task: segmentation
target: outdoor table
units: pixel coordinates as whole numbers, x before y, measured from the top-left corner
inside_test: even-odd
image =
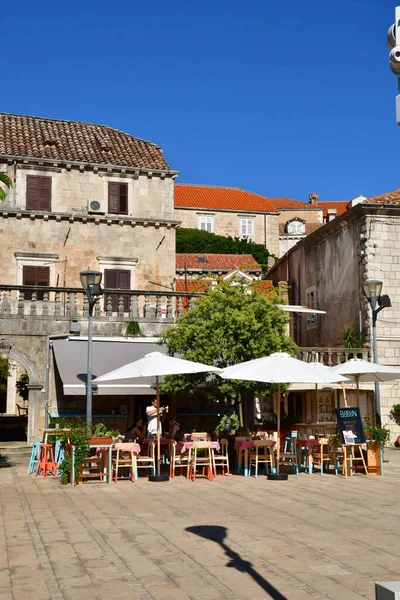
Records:
[[[193,449],[196,442],[187,441],[177,442],[176,452],[183,453],[185,452]],[[213,450],[219,451],[220,449],[220,443],[215,441],[210,443]]]
[[[254,441],[248,440],[237,440],[234,445],[234,449],[239,451],[237,467],[237,472],[241,474],[244,466],[244,473],[243,471],[244,476],[250,476],[250,471],[248,466],[249,452],[249,448],[255,448],[255,444]],[[243,466],[242,464],[242,450],[244,451],[244,455]],[[275,448],[277,442],[273,441],[272,447]]]
[[[44,429],[43,430],[43,443],[47,444],[48,437],[53,435],[56,436],[66,433],[70,432],[72,430],[69,428],[46,428]]]
[[[306,460],[306,471],[308,467],[308,473],[312,475],[313,469],[313,463],[312,450],[314,446],[320,448],[320,443],[319,439],[297,439],[296,441],[297,449],[297,453],[301,452],[301,448],[305,445],[307,449]],[[298,456],[298,464],[300,465],[301,461],[301,457]]]

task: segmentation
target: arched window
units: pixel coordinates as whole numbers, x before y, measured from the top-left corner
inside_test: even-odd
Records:
[[[301,235],[305,233],[305,224],[301,221],[294,220],[296,221],[287,222],[287,233],[291,235]]]

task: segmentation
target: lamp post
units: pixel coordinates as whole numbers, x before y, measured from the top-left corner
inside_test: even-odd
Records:
[[[373,353],[373,359],[375,363],[378,363],[378,357],[376,331],[377,314],[383,309],[391,306],[391,302],[389,296],[385,295],[381,295],[383,283],[381,280],[373,279],[368,279],[363,282],[362,286],[364,294],[370,304],[372,312],[372,331]],[[378,380],[375,384],[375,396],[377,419],[377,425],[381,425],[380,386]]]
[[[88,329],[87,364],[86,398],[86,422],[88,435],[91,435],[92,419],[92,326],[93,308],[103,293],[101,286],[102,274],[103,273],[91,270],[80,271],[80,280],[88,301],[88,305],[89,309],[88,314]]]

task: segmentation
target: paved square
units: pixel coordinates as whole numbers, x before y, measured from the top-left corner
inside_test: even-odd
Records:
[[[179,477],[165,483],[149,483],[145,477],[135,484],[123,480],[116,485],[91,483],[76,487],[63,486],[55,479],[36,479],[26,475],[27,462],[20,462],[0,468],[1,527],[0,600],[92,599],[145,600],[217,600],[221,599],[336,600],[374,599],[374,581],[400,580],[399,503],[400,451],[386,450],[385,478],[357,476],[347,480],[330,475],[292,475],[287,482],[270,482],[263,475],[257,479],[238,476],[219,477],[213,482],[199,479],[194,483]]]

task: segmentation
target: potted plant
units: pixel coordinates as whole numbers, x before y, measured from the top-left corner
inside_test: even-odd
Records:
[[[391,419],[396,422],[397,425],[400,425],[400,404],[394,404],[389,414]]]
[[[240,422],[238,416],[234,413],[228,415],[224,415],[215,429],[215,434],[218,439],[220,439],[223,437],[234,434],[234,432],[238,430],[240,426]]]
[[[114,439],[118,438],[119,432],[118,430],[108,430],[107,426],[102,423],[99,423],[94,426],[92,430],[92,436],[89,440],[89,444],[93,446],[97,445],[99,446],[104,445],[108,445],[112,444],[113,440]]]
[[[365,424],[364,429],[365,436],[367,440],[367,450],[366,454],[368,471],[371,474],[382,474],[382,465],[384,448],[390,440],[391,434],[390,430],[384,426],[375,426],[371,424],[370,417],[366,416],[364,419]]]
[[[90,454],[89,437],[84,427],[71,425],[69,425],[70,431],[64,433],[61,439],[65,449],[64,459],[63,459],[58,468],[61,475],[61,482],[64,484],[72,483],[72,453],[71,449],[74,445],[74,465],[75,479],[74,484],[79,483],[82,473],[84,462]]]

